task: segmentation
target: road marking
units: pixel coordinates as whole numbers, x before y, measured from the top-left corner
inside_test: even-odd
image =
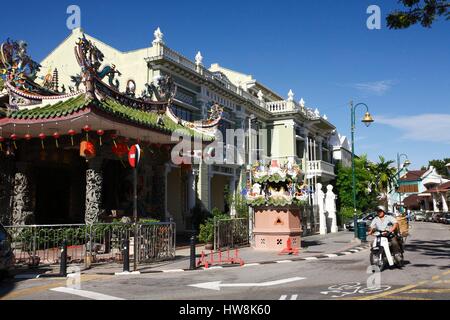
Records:
[[[450,293],[450,289],[416,289],[414,290],[408,291],[407,293],[415,294],[426,293]]]
[[[275,262],[281,264],[284,263],[290,263],[294,261],[291,260],[280,260],[278,261]]]
[[[386,296],[385,299],[402,300],[431,300],[433,299],[425,298],[414,297],[402,296]]]
[[[303,259],[307,260],[316,260],[319,258],[315,257],[307,257]]]
[[[298,296],[297,294],[293,295],[292,295],[289,300],[293,301],[297,300]],[[288,296],[289,295],[282,295],[279,300],[287,300]]]
[[[59,281],[48,284],[36,286],[29,288],[15,290],[7,294],[0,298],[0,300],[4,300],[17,299],[28,296],[54,288],[62,286],[66,284],[66,280],[62,281],[58,279]],[[108,278],[111,276],[97,275],[81,275],[81,281],[84,282]],[[29,280],[32,281],[53,281],[56,279],[47,279],[40,278],[36,279]]]
[[[52,291],[70,294],[87,298],[94,300],[124,300],[124,299],[116,297],[98,293],[90,291],[82,290],[75,289],[66,287],[56,287],[58,288],[49,289]]]
[[[117,276],[121,276],[134,275],[138,275],[142,274],[138,271],[134,271],[136,272],[118,272],[114,274]]]
[[[223,267],[221,266],[215,266],[213,267],[208,267],[210,268],[203,267],[203,270],[210,270],[223,269]]]
[[[182,269],[173,269],[171,270],[163,270],[163,273],[172,273],[183,272],[186,270]]]
[[[298,277],[295,277],[291,278],[278,280],[260,283],[242,283],[228,284],[224,284],[220,281],[209,282],[190,285],[188,286],[211,290],[220,291],[222,287],[263,287],[274,286],[289,283],[298,281],[306,279],[307,278]]]
[[[337,257],[337,255],[335,254],[326,254],[326,256],[330,258],[335,257]]]
[[[341,254],[347,255],[351,255],[353,253],[349,252],[341,252]]]
[[[351,252],[356,253],[360,251],[358,250],[352,249],[354,250],[348,250]]]
[[[422,281],[417,284],[405,286],[401,288],[392,290],[390,291],[386,291],[386,292],[370,296],[359,298],[357,299],[360,300],[374,300],[374,299],[386,297],[394,294],[410,290],[422,285],[428,281]]]
[[[258,266],[261,264],[259,263],[253,263],[249,264],[244,264],[243,268],[244,267],[247,267]]]

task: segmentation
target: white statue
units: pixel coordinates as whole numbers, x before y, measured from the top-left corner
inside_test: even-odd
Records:
[[[159,27],[155,30],[154,34],[154,38],[155,38],[152,43],[155,44],[164,44],[163,39],[164,35],[161,31]]]
[[[322,118],[325,120],[328,120],[328,118],[326,114],[324,115],[323,116]]]
[[[314,111],[314,113],[316,117],[320,117],[320,112],[317,107]]]
[[[259,90],[258,95],[259,102],[260,100],[262,103],[264,96],[261,90]]]
[[[292,90],[289,90],[288,97],[288,101],[293,102],[294,100],[294,94]]]
[[[197,55],[195,57],[195,62],[197,66],[203,65],[202,64],[203,60],[203,56],[202,56],[200,51],[198,51]]]
[[[328,217],[331,218],[331,233],[337,233],[338,231],[337,223],[336,210],[336,195],[332,192],[333,188],[332,184],[327,186],[327,191],[325,201],[325,209],[328,213]]]
[[[261,193],[261,185],[259,183],[255,183],[252,188],[252,194],[256,195],[260,195]]]
[[[322,190],[322,184],[318,183],[316,186],[316,191],[317,203],[319,211],[320,234],[323,235],[327,233],[327,228],[325,212],[324,207],[325,194]]]

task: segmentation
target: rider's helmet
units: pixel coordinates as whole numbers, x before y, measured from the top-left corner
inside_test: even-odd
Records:
[[[381,206],[377,206],[376,211],[377,213],[381,211],[384,211],[382,212],[386,213],[386,208],[384,206],[380,205]]]

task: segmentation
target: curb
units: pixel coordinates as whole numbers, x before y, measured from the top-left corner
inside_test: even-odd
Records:
[[[150,274],[173,273],[187,272],[200,271],[210,271],[231,268],[239,268],[237,267],[246,268],[256,266],[264,265],[277,264],[283,264],[301,261],[316,261],[324,259],[329,259],[344,256],[355,254],[365,250],[369,248],[371,244],[362,244],[349,249],[340,252],[328,254],[323,254],[318,256],[314,256],[302,258],[297,258],[278,260],[267,261],[257,262],[246,264],[242,266],[238,264],[232,265],[217,266],[213,266],[208,268],[203,267],[194,269],[195,270],[187,269],[169,269],[165,270],[143,271],[132,274],[131,273],[128,275],[141,274]],[[103,273],[99,272],[94,274],[103,275],[114,275],[118,276],[121,273]]]

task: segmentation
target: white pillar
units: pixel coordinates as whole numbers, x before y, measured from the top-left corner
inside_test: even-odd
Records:
[[[433,202],[433,211],[435,212],[439,212],[439,209],[437,205],[437,198],[435,193],[432,194]]]
[[[449,210],[445,195],[445,193],[441,193],[442,200],[442,204],[443,212],[448,212]]]
[[[336,196],[333,192],[333,186],[328,184],[325,202],[325,209],[328,213],[328,217],[331,218],[331,233],[337,233],[338,231],[337,223],[336,210]]]
[[[325,195],[323,191],[322,190],[322,184],[318,183],[317,185],[316,183],[316,196],[319,214],[320,228],[320,234],[322,235],[327,234],[326,215],[325,217],[324,203]]]

